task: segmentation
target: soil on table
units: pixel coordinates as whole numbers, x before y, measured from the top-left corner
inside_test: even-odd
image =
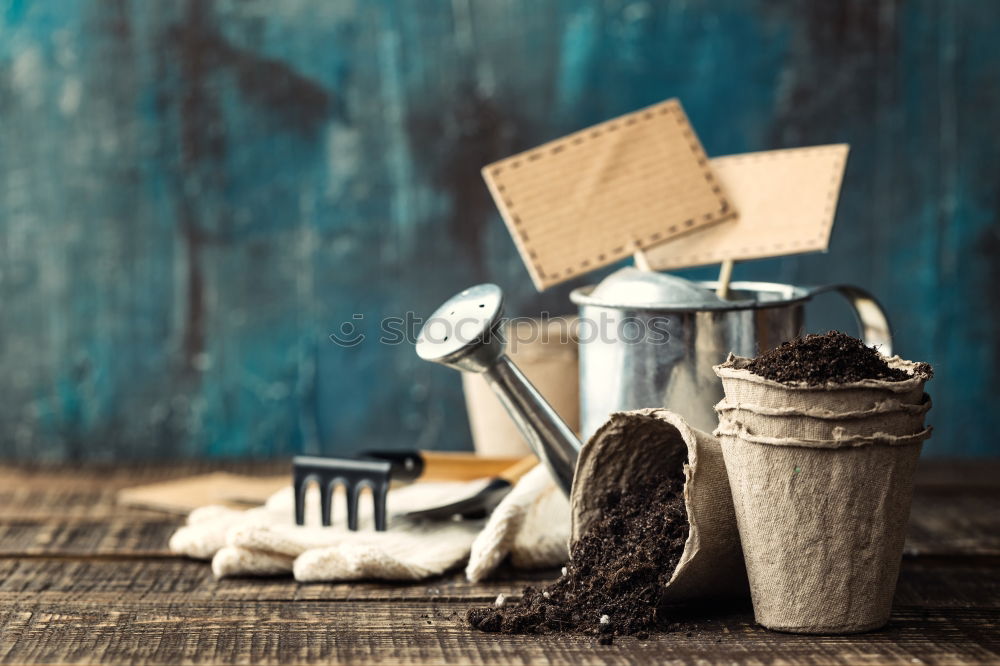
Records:
[[[669,630],[670,620],[660,608],[662,594],[679,561],[689,529],[683,497],[683,462],[677,460],[675,476],[640,481],[625,494],[616,490],[607,493],[603,499],[604,515],[571,547],[570,560],[562,577],[543,589],[525,588],[520,602],[503,606],[470,609],[466,620],[481,631],[513,634],[567,632],[602,634],[602,642],[609,642],[612,635],[644,634],[652,630]]]
[[[904,381],[912,376],[904,370],[890,367],[883,356],[873,347],[868,347],[860,340],[837,331],[831,331],[824,334],[812,334],[789,341],[772,350],[759,355],[748,364],[747,369],[761,377],[786,384],[799,383],[814,385],[855,382],[867,379],[890,381]],[[919,370],[930,373],[930,365],[920,363]]]

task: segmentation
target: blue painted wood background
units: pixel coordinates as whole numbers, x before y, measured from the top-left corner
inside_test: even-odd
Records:
[[[409,345],[337,347],[327,337],[347,320],[369,328],[383,316],[428,312],[459,287],[489,279],[505,286],[515,314],[570,311],[567,286],[536,294],[477,173],[481,164],[665,97],[680,97],[710,155],[843,141],[852,145],[831,253],[740,264],[736,277],[808,283],[846,281],[873,289],[889,306],[901,354],[935,364],[932,455],[998,455],[1000,278],[1000,2],[855,2],[513,0],[395,1],[360,0],[0,0],[0,456],[28,459],[96,459],[213,456],[271,457],[298,452],[345,452],[363,444],[467,448],[468,433],[457,373],[418,361]],[[846,326],[847,309],[831,297],[818,303],[812,327]]]

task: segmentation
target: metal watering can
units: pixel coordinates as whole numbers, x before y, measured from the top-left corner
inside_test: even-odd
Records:
[[[865,345],[876,345],[884,355],[891,355],[891,330],[884,311],[872,295],[858,287],[843,285],[805,287],[763,282],[736,282],[731,284],[729,301],[714,297],[715,282],[693,283],[667,275],[627,268],[610,275],[599,285],[575,289],[569,298],[579,306],[581,430],[585,441],[615,412],[648,407],[664,407],[682,416],[692,426],[710,433],[718,424],[714,407],[723,397],[723,387],[711,368],[725,361],[730,352],[751,358],[803,333],[805,306],[814,295],[832,291],[842,294],[853,307]]]
[[[732,352],[749,357],[801,334],[805,304],[812,296],[825,291],[838,291],[850,301],[862,328],[865,344],[878,345],[884,354],[891,354],[891,332],[884,312],[872,296],[858,287],[834,286],[807,288],[780,284],[733,282],[730,301],[713,297],[714,283],[693,283],[660,274],[622,268],[599,285],[575,289],[570,298],[580,306],[580,383],[582,428],[585,442],[614,412],[649,407],[665,407],[681,415],[696,428],[710,432],[716,425],[714,406],[723,396],[722,387],[712,369]],[[505,353],[501,334],[504,295],[497,285],[483,284],[464,290],[441,305],[424,324],[415,346],[419,357],[466,372],[481,373],[507,409],[533,451],[547,467],[563,493],[569,494],[581,442]]]

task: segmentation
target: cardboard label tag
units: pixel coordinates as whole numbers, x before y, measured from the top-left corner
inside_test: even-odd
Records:
[[[703,149],[679,102],[672,99],[594,126],[486,166],[481,172],[537,288],[541,290],[665,241],[736,216],[736,210],[722,185],[716,178]]]
[[[664,270],[716,263],[727,259],[740,260],[827,250],[849,147],[846,143],[821,146],[750,153],[711,159],[711,163],[717,177],[739,210],[739,220],[726,222],[687,236],[668,241],[646,251],[645,255],[651,269]]]

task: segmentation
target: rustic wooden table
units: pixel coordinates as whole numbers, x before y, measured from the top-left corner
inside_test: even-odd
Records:
[[[112,497],[117,488],[210,470],[207,465],[101,469],[31,469],[0,466],[0,660],[10,663],[127,662],[261,662],[642,663],[646,662],[725,663],[885,663],[924,664],[1000,662],[1000,462],[946,463],[930,460],[921,469],[892,623],[884,630],[859,636],[815,637],[771,633],[754,625],[749,609],[729,610],[695,620],[680,631],[642,639],[618,638],[608,647],[587,636],[494,636],[471,631],[460,621],[469,606],[492,602],[499,592],[516,595],[524,583],[552,578],[555,571],[527,575],[509,571],[499,580],[480,585],[466,584],[458,574],[417,584],[298,584],[287,578],[213,580],[207,564],[170,556],[166,540],[179,521],[159,513],[117,508]],[[274,473],[275,466],[253,470]]]

